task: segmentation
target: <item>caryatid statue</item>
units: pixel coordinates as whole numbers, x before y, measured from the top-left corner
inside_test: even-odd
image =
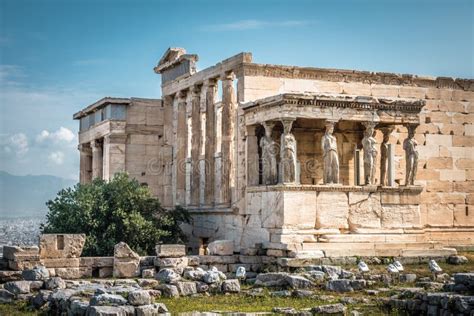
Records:
[[[381,186],[385,186],[389,185],[388,172],[389,172],[388,167],[389,163],[388,159],[389,155],[389,141],[390,135],[394,128],[392,127],[383,127],[385,128],[381,128],[381,130],[383,134],[383,140],[381,145],[380,148],[381,157],[380,162],[380,182]]]
[[[281,161],[281,179],[282,183],[295,183],[296,181],[297,157],[296,140],[294,136],[291,132],[291,128],[294,120],[282,120],[284,131],[281,137],[281,147],[280,151]]]
[[[334,126],[335,122],[327,122],[325,134],[322,138],[321,144],[323,153],[324,167],[324,171],[323,178],[324,184],[330,184],[332,183],[337,184],[339,181],[339,163],[337,149],[337,142],[335,136],[333,136]]]
[[[405,150],[406,166],[406,172],[405,185],[414,185],[415,178],[416,178],[418,159],[417,141],[414,139],[415,133],[416,125],[408,125],[407,130],[408,128],[408,137],[404,140],[403,145],[403,149]]]
[[[275,185],[278,181],[278,175],[276,153],[277,155],[278,150],[276,142],[272,138],[272,131],[275,124],[274,122],[265,122],[262,124],[265,130],[265,135],[261,138],[260,143],[262,154],[262,180],[263,184],[268,185]]]
[[[375,123],[371,122],[367,122],[363,124],[365,125],[364,137],[362,140],[362,144],[364,152],[364,182],[367,186],[375,183],[376,161],[377,154],[376,141],[374,137],[374,133]]]

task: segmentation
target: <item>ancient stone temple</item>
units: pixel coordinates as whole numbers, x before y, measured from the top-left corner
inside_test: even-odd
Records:
[[[270,65],[252,63],[251,53],[241,53],[200,71],[196,71],[197,55],[187,54],[184,49],[170,47],[154,69],[161,76],[162,100],[124,99],[105,98],[76,114],[73,118],[80,119],[81,182],[86,182],[96,175],[108,180],[115,171],[124,170],[148,185],[167,208],[182,204],[193,214],[193,223],[185,228],[190,238],[189,246],[196,252],[211,241],[219,239],[233,240],[236,252],[253,253],[263,247],[276,256],[401,256],[443,254],[451,252],[450,247],[474,247],[474,80],[425,77],[372,72]]]

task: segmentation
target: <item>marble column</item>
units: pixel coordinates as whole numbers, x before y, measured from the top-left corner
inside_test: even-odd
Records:
[[[394,151],[393,144],[389,144],[390,135],[395,128],[391,126],[386,127],[379,128],[383,134],[383,140],[380,147],[380,186],[394,186]]]
[[[236,108],[237,104],[233,81],[234,77],[234,73],[227,73],[222,78],[222,122],[221,126],[222,130],[221,151],[221,188],[220,203],[227,205],[231,203],[231,191],[235,181],[234,159],[235,143],[234,139],[237,110]]]
[[[337,142],[336,138],[333,134],[336,121],[331,121],[327,120],[325,125],[326,131],[322,138],[321,144],[323,153],[323,180],[324,184],[339,184],[339,161],[337,149]]]
[[[205,196],[204,200],[206,205],[213,205],[215,201],[215,162],[214,157],[216,149],[216,117],[215,106],[216,84],[216,80],[208,80],[205,84],[206,95],[205,106],[206,110],[205,117],[206,115],[205,124]]]
[[[175,204],[184,206],[186,201],[186,179],[187,151],[188,139],[187,122],[186,101],[187,91],[182,91],[178,93],[176,120],[176,138],[175,149],[176,155],[174,161],[175,167],[176,197]]]
[[[375,185],[376,160],[377,154],[376,141],[374,137],[376,122],[363,122],[364,127],[365,125],[364,138],[362,139],[362,143],[364,154],[364,185]]]
[[[404,140],[403,144],[403,148],[405,151],[406,174],[405,181],[406,186],[414,185],[414,182],[416,178],[418,159],[418,152],[417,147],[418,143],[414,138],[417,125],[413,124],[407,125],[408,133],[408,137]]]
[[[200,154],[201,136],[201,123],[200,106],[201,90],[201,86],[195,86],[192,92],[192,104],[191,123],[192,128],[191,143],[191,205],[199,205],[200,199],[199,200],[200,192],[200,165],[199,158]]]
[[[80,152],[80,183],[82,184],[86,184],[91,182],[92,176],[92,151],[90,145],[91,144],[79,144],[78,148]]]
[[[286,119],[282,119],[283,129],[283,134],[281,135],[280,156],[280,182],[284,184],[294,184],[298,182],[297,175],[298,174],[297,167],[297,145],[296,140],[294,136],[291,132],[292,125],[295,120],[294,118],[290,118]]]
[[[91,142],[92,154],[92,178],[94,179],[96,178],[103,179],[103,142],[99,140],[94,140]]]
[[[265,130],[265,135],[261,138],[260,143],[262,155],[262,184],[267,185],[275,185],[278,181],[278,172],[276,154],[277,156],[277,146],[275,142],[272,137],[272,133],[275,122],[268,121],[263,123],[262,124]],[[296,172],[295,174],[295,180],[296,178]]]
[[[246,131],[246,152],[247,174],[247,186],[259,186],[259,164],[258,143],[258,139],[256,135],[256,124],[251,126],[247,126]]]

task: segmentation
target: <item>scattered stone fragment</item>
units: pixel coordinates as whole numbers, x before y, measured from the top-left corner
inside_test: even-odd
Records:
[[[174,271],[174,270],[167,268],[163,269],[162,269],[156,274],[155,278],[162,282],[167,283],[172,283],[180,280],[181,276]]]
[[[323,305],[312,308],[311,311],[314,314],[340,314],[345,315],[347,309],[343,304],[339,303],[335,304]]]
[[[326,289],[330,291],[341,292],[351,292],[355,289],[351,286],[351,280],[343,279],[339,279],[341,280],[332,280],[328,281],[326,285]]]
[[[410,283],[414,283],[416,281],[417,277],[417,275],[412,273],[405,273],[400,275],[400,280],[401,282]]]
[[[295,314],[296,312],[296,310],[294,308],[290,307],[274,307],[272,310],[273,313],[284,314]]]
[[[66,284],[64,280],[62,278],[58,277],[54,277],[47,279],[44,283],[44,285],[45,289],[50,290],[58,289],[62,289],[66,288]]]
[[[85,315],[89,306],[89,302],[77,299],[76,300],[72,300],[70,304],[70,315],[78,316],[81,315]]]
[[[447,262],[450,264],[457,265],[464,264],[468,263],[468,261],[467,257],[463,256],[454,255],[449,257],[448,258]]]
[[[168,311],[167,307],[164,304],[160,303],[154,303],[156,304],[152,304],[140,306],[136,307],[135,312],[136,312],[136,316],[147,316],[158,315],[162,313],[167,313]]]
[[[197,293],[196,283],[194,282],[176,282],[175,284],[179,291],[180,295],[184,296],[188,296],[193,295]]]
[[[30,287],[31,281],[12,281],[4,284],[4,288],[8,291],[14,294],[26,294],[30,292]]]
[[[164,297],[179,297],[179,293],[178,288],[174,285],[165,284],[161,284],[154,288],[161,291]]]
[[[277,272],[273,273],[262,273],[258,275],[257,276],[256,280],[255,285],[259,286],[270,287],[282,287],[287,285],[287,281],[286,279],[287,273],[280,272]]]
[[[90,303],[91,306],[102,305],[124,305],[128,302],[127,301],[124,297],[120,295],[104,293],[104,294],[95,295],[91,298]]]
[[[286,290],[281,290],[283,291],[278,291],[270,292],[270,296],[277,297],[291,297],[292,295],[292,293],[290,291]]]
[[[139,255],[132,250],[125,242],[121,242],[114,246],[114,255],[113,276],[119,278],[135,277],[139,275],[139,269],[140,259]]]
[[[22,271],[22,277],[24,280],[31,281],[46,280],[50,275],[48,269],[42,265],[38,265],[33,268],[34,269],[26,270]]]
[[[87,316],[105,316],[122,315],[126,315],[123,309],[118,306],[89,306],[86,313]]]
[[[297,289],[292,292],[292,296],[300,298],[305,298],[313,296],[313,292],[309,290],[305,290]]]
[[[196,286],[197,293],[204,293],[208,291],[209,289],[209,285],[206,283],[197,281],[195,282]]]
[[[15,297],[15,294],[5,289],[0,289],[0,303],[8,303],[12,302]]]
[[[140,287],[145,288],[150,287],[152,288],[159,284],[159,281],[154,279],[138,279],[137,282]]]
[[[238,280],[236,279],[229,279],[231,280],[227,280],[223,281],[222,286],[222,292],[227,293],[239,293],[240,291],[240,284]]]
[[[217,240],[208,244],[209,255],[218,255],[222,256],[233,255],[234,251],[234,242],[231,240]]]
[[[136,306],[143,305],[147,305],[151,303],[151,297],[148,291],[144,290],[137,290],[129,292],[128,297],[128,302],[132,305]]]
[[[142,278],[154,278],[155,274],[155,269],[143,269],[141,273]]]
[[[314,283],[307,279],[301,276],[293,275],[288,275],[285,277],[285,281],[291,288],[295,289],[299,289],[310,288],[314,286]]]

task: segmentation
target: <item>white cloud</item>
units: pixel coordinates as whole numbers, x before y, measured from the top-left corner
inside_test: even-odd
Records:
[[[48,157],[49,160],[58,165],[62,165],[64,161],[64,153],[60,151],[55,151],[57,152],[52,152]]]
[[[74,141],[75,137],[74,133],[69,129],[61,126],[58,130],[54,132],[50,132],[47,130],[40,131],[42,132],[36,136],[36,141],[40,143],[49,140],[56,142],[62,142],[70,143]]]
[[[275,21],[270,21],[251,19],[246,20],[241,20],[230,23],[226,23],[210,25],[205,26],[203,30],[213,31],[236,30],[250,30],[266,28],[271,27],[296,27],[309,25],[315,22],[314,21],[302,20],[297,20]]]
[[[0,142],[5,152],[8,153],[14,152],[17,156],[18,157],[23,157],[29,150],[28,138],[27,137],[24,133],[15,133],[17,134],[9,135],[2,135],[2,138]]]

